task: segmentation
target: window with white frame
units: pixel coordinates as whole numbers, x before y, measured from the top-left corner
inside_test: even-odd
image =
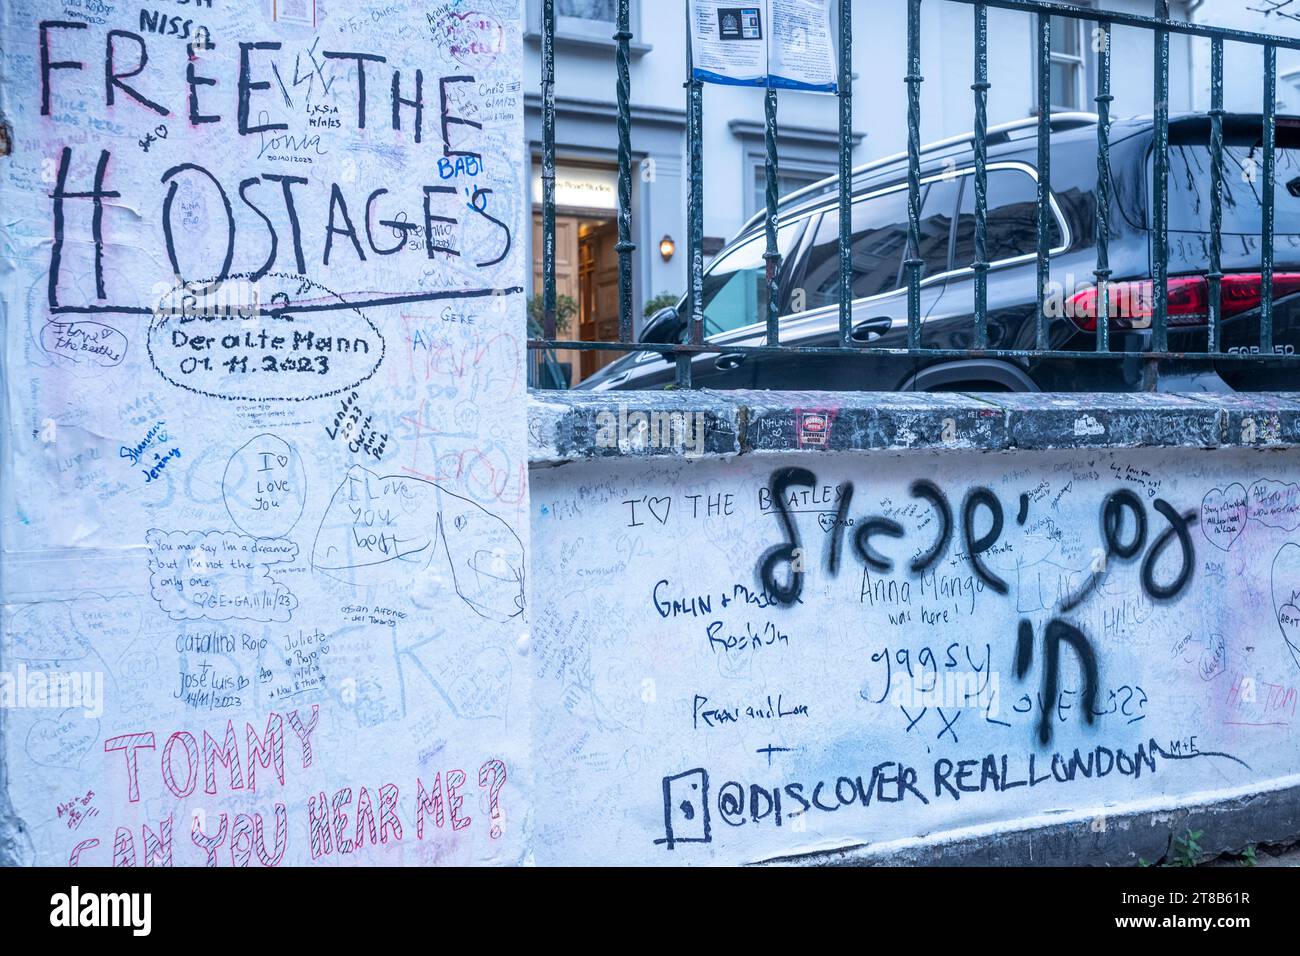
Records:
[[[1279,77],[1277,107],[1279,111],[1295,114],[1300,112],[1300,68],[1282,73]]]
[[[555,0],[554,10],[557,37],[584,38],[611,42],[616,23],[617,9],[617,0]],[[541,16],[540,12],[541,2],[537,0],[535,17],[539,30]]]
[[[778,196],[782,197],[837,173],[839,159],[838,136],[834,130],[785,125],[778,132]],[[729,122],[729,129],[742,145],[744,160],[740,182],[744,217],[749,218],[766,206],[765,127],[761,122],[737,118]],[[856,149],[864,135],[854,132],[851,145]]]
[[[556,15],[560,17],[577,18],[584,20],[613,23],[616,17],[616,0],[556,0],[555,7]]]
[[[615,44],[614,35],[617,23],[618,0],[554,0],[555,40],[558,48],[612,48]],[[629,0],[629,25],[633,34],[629,50],[633,57],[640,57],[652,49],[640,36],[640,12],[641,0]],[[528,31],[526,36],[535,43],[541,39],[543,0],[526,0]]]
[[[1050,111],[1075,111],[1083,109],[1086,96],[1084,22],[1073,18],[1052,16],[1051,23],[1050,66]]]

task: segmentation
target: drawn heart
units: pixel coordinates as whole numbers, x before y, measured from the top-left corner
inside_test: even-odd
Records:
[[[665,525],[671,509],[671,497],[653,497],[648,499],[647,505],[651,513],[661,525]],[[659,508],[663,508],[661,515]]]
[[[1289,649],[1298,666],[1300,666],[1300,608],[1293,604],[1286,604],[1279,610],[1278,621]]]
[[[74,627],[87,644],[101,648],[108,653],[127,646],[140,632],[143,618],[141,608],[136,598],[128,594],[107,595],[94,592],[83,592],[70,602],[69,608]]]
[[[70,708],[60,712],[57,718],[47,718],[36,721],[29,732],[26,742],[26,751],[34,762],[43,766],[76,769],[89,749],[98,740],[100,727],[98,719],[88,718],[82,709]]]
[[[818,514],[818,522],[823,531],[829,533],[835,525],[836,517],[834,513],[828,512],[823,512]]]
[[[487,67],[493,63],[502,49],[504,31],[501,23],[489,14],[473,12],[453,13],[447,15],[439,24],[439,31],[450,55],[463,64],[472,67]]]
[[[1247,518],[1246,489],[1239,483],[1233,483],[1223,490],[1216,488],[1205,495],[1201,508],[1201,528],[1207,540],[1219,549],[1227,551],[1244,530]]]
[[[1296,666],[1300,668],[1300,607],[1296,603],[1300,596],[1300,545],[1288,541],[1280,549],[1274,559],[1271,571],[1271,595],[1276,618],[1287,648]]]
[[[428,520],[435,521],[438,511],[443,508],[441,487],[425,480],[403,476],[385,476],[381,478],[372,472],[366,472],[371,481],[370,488],[380,489],[373,499],[376,507],[389,507],[394,496],[403,514],[423,521]],[[450,510],[443,516],[448,517],[455,512],[455,495],[448,504]],[[352,466],[355,471],[360,466]]]
[[[78,660],[89,656],[91,645],[74,624],[71,611],[72,602],[58,601],[27,605],[16,612],[9,622],[9,651],[14,657],[29,660],[60,661]]]

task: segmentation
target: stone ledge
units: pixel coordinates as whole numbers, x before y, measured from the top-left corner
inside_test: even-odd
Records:
[[[1225,853],[1238,854],[1254,844],[1292,844],[1300,833],[1300,785],[1224,796],[1185,806],[1135,810],[1118,807],[1099,808],[1090,813],[1078,812],[1056,823],[1039,818],[1036,825],[1016,827],[1016,820],[1000,831],[985,826],[946,834],[928,834],[893,844],[852,846],[764,860],[758,865],[779,866],[1136,866],[1173,856],[1177,840],[1189,830],[1202,830],[1200,863]]]
[[[529,399],[529,460],[532,467],[595,459],[708,458],[771,453],[926,449],[996,451],[1018,449],[1173,447],[1300,447],[1300,393],[1171,394],[1167,393],[886,393],[669,390],[648,392],[537,391]]]

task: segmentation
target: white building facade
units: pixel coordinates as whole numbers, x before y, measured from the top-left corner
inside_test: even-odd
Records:
[[[1194,0],[1189,6],[1189,20],[1208,25],[1293,37],[1300,36],[1300,0]],[[1260,112],[1263,94],[1263,50],[1255,46],[1233,43],[1225,44],[1224,87],[1225,108],[1231,111]],[[1277,107],[1280,113],[1300,115],[1300,51],[1281,49],[1277,51]],[[1210,105],[1210,43],[1197,39],[1193,44],[1193,109],[1206,110]]]

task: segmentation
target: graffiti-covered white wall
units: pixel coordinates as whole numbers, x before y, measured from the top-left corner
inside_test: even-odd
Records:
[[[13,0],[0,7],[1,107],[11,151],[0,160],[4,237],[0,276],[4,342],[2,727],[10,850],[24,863],[204,864],[518,862],[526,851],[528,677],[515,651],[525,630],[526,475],[521,234],[521,24],[518,0],[404,4],[326,0],[167,0],[147,6],[90,0]]]
[[[1073,817],[1104,831],[1106,817],[1140,806],[1180,807],[1212,794],[1295,785],[1300,759],[1294,736],[1300,675],[1300,459],[1287,452],[1083,449],[1072,451],[850,453],[574,463],[536,471],[532,487],[533,563],[551,583],[532,611],[540,763],[569,769],[539,782],[538,860],[676,864],[753,862],[842,847],[934,840],[968,827],[1003,831]],[[816,448],[833,417],[816,414],[806,447]]]
[[[96,0],[12,0],[0,8],[0,242],[4,430],[0,465],[0,863],[103,865],[741,863],[856,847],[937,846],[957,832],[1009,833],[1071,820],[1104,835],[1111,817],[1286,793],[1292,810],[1251,817],[1251,840],[1295,834],[1300,755],[1294,736],[1300,659],[1300,402],[1286,396],[711,396],[706,393],[528,396],[525,388],[521,22],[518,0],[457,0],[420,6],[316,0],[204,0],[143,8]],[[1129,859],[1136,833],[1115,841],[1104,861]]]

